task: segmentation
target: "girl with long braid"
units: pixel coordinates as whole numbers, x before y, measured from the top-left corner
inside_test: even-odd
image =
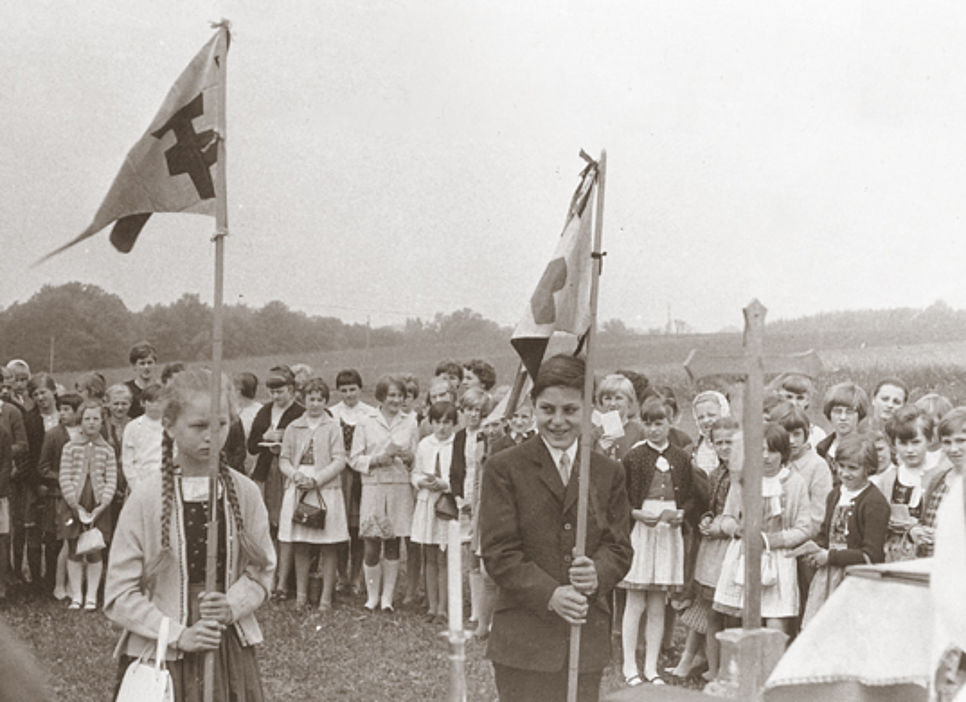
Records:
[[[265,507],[255,483],[227,466],[222,456],[218,477],[220,511],[218,517],[218,584],[215,592],[204,592],[209,453],[224,446],[231,407],[230,382],[224,378],[220,422],[221,446],[211,446],[210,371],[190,370],[178,374],[164,391],[162,470],[137,485],[122,510],[112,544],[105,593],[105,614],[125,629],[116,651],[121,657],[121,672],[138,656],[152,657],[163,617],[171,618],[165,658],[173,679],[176,702],[196,702],[202,698],[204,652],[216,650],[214,699],[220,702],[262,702],[263,694],[253,647],[263,639],[253,611],[267,599],[276,566]]]

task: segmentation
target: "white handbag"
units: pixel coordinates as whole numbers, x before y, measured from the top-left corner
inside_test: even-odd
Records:
[[[107,547],[102,533],[98,527],[92,527],[83,531],[80,535],[77,540],[75,552],[76,556],[85,556],[97,553]]]
[[[776,556],[772,551],[766,535],[762,532],[762,536],[764,543],[764,548],[761,554],[761,571],[760,584],[764,588],[776,585],[778,577],[777,570]],[[736,585],[743,587],[745,583],[745,559],[743,548],[738,558],[734,577],[734,581]]]
[[[134,661],[127,667],[116,698],[116,702],[174,702],[174,692],[171,677],[165,665],[165,655],[170,621],[168,617],[163,617],[158,636],[154,662],[146,661],[143,657]]]

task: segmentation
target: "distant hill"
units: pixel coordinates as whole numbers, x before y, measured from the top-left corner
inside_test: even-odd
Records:
[[[128,347],[136,341],[146,338],[157,346],[162,361],[202,361],[210,355],[211,308],[195,294],[186,294],[169,305],[151,305],[136,313],[128,309],[122,300],[95,285],[73,282],[58,286],[45,286],[28,300],[0,310],[0,359],[23,358],[34,368],[48,368],[52,354],[55,371],[126,367]],[[273,301],[259,309],[236,304],[225,307],[225,359],[324,357],[346,359],[371,358],[380,368],[392,367],[394,358],[407,363],[413,356],[403,349],[426,349],[435,358],[489,358],[499,365],[514,365],[515,357],[507,342],[512,330],[466,308],[426,319],[412,318],[400,326],[375,327],[293,311],[282,301]],[[771,350],[842,349],[966,340],[966,312],[938,302],[925,309],[862,310],[824,313],[791,320],[778,320],[767,325],[765,346]],[[601,323],[599,339],[601,352],[626,362],[639,359],[635,366],[681,362],[692,347],[701,346],[719,352],[740,347],[741,333],[695,334],[644,333],[627,327],[619,318]],[[559,342],[562,348],[573,342]]]
[[[811,339],[811,345],[817,348],[860,348],[864,346],[901,345],[966,340],[966,310],[955,310],[943,301],[938,301],[924,309],[906,308],[828,312],[790,320],[780,320],[767,325],[767,333],[773,335],[803,337]]]

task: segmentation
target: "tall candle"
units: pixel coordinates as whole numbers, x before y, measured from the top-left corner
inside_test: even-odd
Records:
[[[447,522],[447,547],[448,553],[447,566],[448,610],[449,632],[454,633],[462,631],[463,623],[462,618],[463,612],[461,568],[461,538],[460,523],[458,519],[454,519]]]

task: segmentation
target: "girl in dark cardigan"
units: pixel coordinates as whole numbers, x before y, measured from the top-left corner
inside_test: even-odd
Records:
[[[623,459],[633,527],[630,538],[635,551],[631,567],[619,586],[628,592],[622,621],[623,673],[625,682],[632,687],[645,681],[664,684],[657,671],[657,661],[665,626],[665,608],[668,593],[681,590],[685,583],[684,565],[685,555],[682,527],[685,518],[696,510],[689,454],[668,442],[670,423],[667,408],[659,398],[653,397],[646,400],[641,409],[645,440],[630,450]],[[636,645],[641,616],[646,610],[647,616],[645,635],[645,663],[642,676],[638,669],[636,658]]]
[[[810,587],[802,623],[804,628],[843,578],[846,566],[864,563],[881,563],[884,558],[884,548],[890,514],[888,501],[877,488],[868,481],[877,469],[877,455],[873,439],[867,435],[852,434],[841,438],[834,463],[840,482],[829,494],[826,505],[826,515],[816,540],[808,542],[795,551],[805,554],[810,565],[818,568]]]

